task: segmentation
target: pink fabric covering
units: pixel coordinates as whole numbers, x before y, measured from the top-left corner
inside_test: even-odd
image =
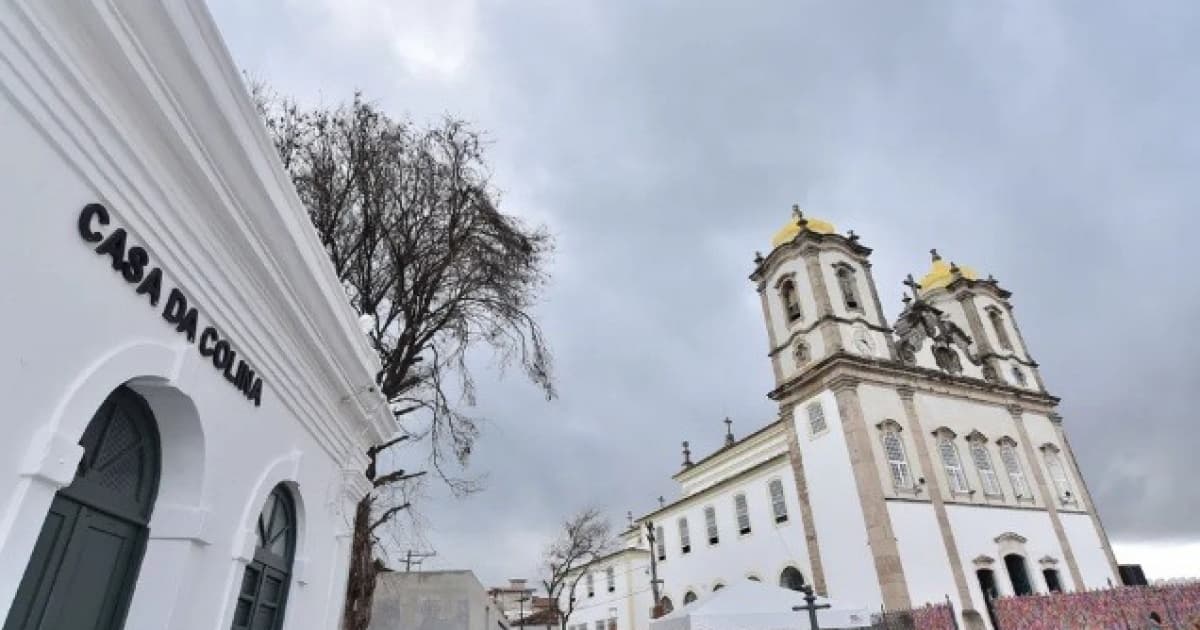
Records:
[[[1200,622],[1200,582],[1192,582],[1142,587],[1123,587],[1101,590],[1070,593],[1000,598],[994,602],[999,625],[1004,630],[1054,630],[1082,628],[1100,630],[1117,630],[1155,628],[1151,621],[1150,613],[1157,613],[1162,621],[1162,628],[1191,628],[1191,624]]]

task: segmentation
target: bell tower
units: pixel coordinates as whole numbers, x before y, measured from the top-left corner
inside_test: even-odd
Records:
[[[754,271],[750,277],[759,292],[768,334],[769,352],[777,385],[789,380],[831,356],[844,352],[882,359],[895,358],[894,342],[880,304],[869,260],[871,249],[863,245],[853,230],[840,235],[831,223],[805,215],[798,206],[793,206],[791,217],[772,239],[769,254],[756,253]]]

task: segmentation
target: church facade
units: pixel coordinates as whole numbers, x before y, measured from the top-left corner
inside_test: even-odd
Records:
[[[761,580],[797,589],[804,585],[847,605],[896,611],[951,600],[965,628],[991,628],[989,601],[995,596],[1090,589],[1119,583],[1116,561],[1064,431],[1064,421],[1019,330],[1007,289],[933,253],[930,271],[918,281],[911,278],[898,321],[886,321],[872,274],[870,251],[854,233],[838,234],[830,223],[806,218],[795,208],[793,218],[774,237],[769,255],[757,255],[751,279],[761,298],[775,385],[768,395],[779,404],[778,420],[739,440],[728,434],[724,448],[695,462],[684,443],[684,466],[675,476],[681,497],[638,519],[628,533],[628,544],[648,549],[655,560],[664,608],[676,608],[739,579]]]

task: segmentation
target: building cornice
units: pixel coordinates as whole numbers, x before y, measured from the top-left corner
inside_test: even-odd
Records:
[[[0,80],[14,104],[109,208],[193,301],[206,306],[203,315],[239,341],[238,351],[251,359],[279,404],[296,416],[324,449],[347,466],[361,468],[361,446],[395,432],[387,402],[373,389],[379,363],[358,327],[357,318],[260,121],[239,74],[204,4],[176,1],[148,5],[127,0],[88,0],[67,5],[16,0],[0,20]],[[61,208],[64,217],[73,216],[79,208]]]
[[[861,316],[848,318],[832,314],[828,314],[817,318],[808,325],[793,329],[786,340],[769,350],[768,355],[770,357],[791,346],[797,338],[816,330],[823,323],[829,321],[841,324],[850,325],[861,324],[870,330],[883,333],[890,336],[893,332],[893,328],[878,325]]]
[[[700,460],[672,475],[672,479],[679,482],[686,482],[709,472],[718,465],[728,460],[744,454],[750,451],[752,446],[758,445],[767,440],[772,429],[783,429],[783,419],[778,419],[729,445],[725,446],[706,456]]]
[[[761,283],[772,274],[778,265],[796,254],[802,255],[810,251],[839,251],[861,263],[866,263],[873,249],[860,244],[857,239],[844,236],[836,233],[824,234],[804,229],[794,239],[775,248],[757,263],[749,279],[756,283]]]
[[[793,397],[808,398],[821,389],[832,387],[834,381],[852,378],[862,382],[886,386],[907,388],[915,392],[962,397],[978,402],[1005,407],[1018,403],[1043,413],[1051,413],[1059,401],[1057,397],[1041,392],[1017,388],[1001,383],[995,383],[960,375],[952,375],[936,370],[885,359],[871,358],[842,351],[824,358],[803,372],[783,383],[767,394],[770,399],[778,401]]]
[[[719,491],[774,466],[785,463],[788,457],[788,452],[782,452],[737,473],[723,479],[692,494],[682,497],[664,505],[655,510],[636,518],[635,522],[640,526],[645,522],[670,511],[689,504],[706,500]]]

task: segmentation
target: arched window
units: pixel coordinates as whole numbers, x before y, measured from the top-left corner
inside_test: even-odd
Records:
[[[1053,568],[1043,569],[1043,575],[1049,592],[1054,593],[1061,593],[1062,589],[1058,571]]]
[[[1004,437],[996,442],[1000,448],[1000,455],[1015,496],[1018,499],[1032,500],[1032,496],[1015,449],[1016,443],[1010,438]]]
[[[1020,596],[1033,594],[1032,587],[1027,573],[1025,559],[1023,556],[1014,553],[1004,556],[1004,562],[1010,578],[1014,594]]]
[[[296,544],[296,515],[293,499],[285,486],[281,484],[272,490],[258,519],[255,531],[257,540],[253,561],[248,564],[244,572],[232,623],[232,630],[278,630],[283,624]]]
[[[784,494],[782,481],[779,479],[772,479],[768,485],[774,519],[776,523],[782,523],[788,521],[788,513]]]
[[[1002,313],[999,308],[992,306],[988,306],[986,310],[1000,347],[1006,350],[1013,350],[1012,344],[1007,332]]]
[[[980,477],[982,489],[985,495],[995,497],[1003,495],[997,476],[993,467],[991,458],[986,446],[986,438],[977,432],[973,432],[968,438],[972,460]]]
[[[964,473],[957,448],[953,441],[953,433],[946,431],[939,431],[938,444],[939,455],[944,469],[951,492],[955,494],[966,494],[970,492],[969,484]]]
[[[667,614],[673,611],[673,604],[670,598],[664,595],[660,600],[660,609],[662,614]]]
[[[607,592],[615,592],[615,572],[614,567],[610,566],[606,568],[606,586]]]
[[[850,265],[843,263],[839,263],[835,265],[837,281],[847,310],[862,312],[862,305],[857,293],[855,271]]]
[[[712,506],[704,507],[704,512],[708,541],[711,546],[719,543],[719,532],[715,514],[715,510]]]
[[[685,606],[697,600],[697,596],[695,592],[689,590],[684,594],[683,602]]]
[[[109,395],[89,422],[78,445],[84,449],[72,482],[56,493],[3,625],[6,630],[24,630],[36,628],[120,628],[134,590],[148,534],[147,527],[155,504],[161,467],[159,437],[156,422],[144,398],[123,385]]]
[[[681,554],[685,554],[690,553],[691,549],[690,538],[690,534],[686,517],[680,517],[678,520],[678,524]]]
[[[780,573],[779,584],[781,587],[796,591],[800,591],[805,585],[805,579],[802,573],[794,567],[788,566]]]
[[[1051,444],[1047,444],[1042,447],[1045,457],[1046,466],[1060,500],[1065,504],[1070,504],[1075,502],[1065,467],[1062,461],[1058,447]]]
[[[751,527],[746,498],[742,492],[734,496],[736,518],[739,530],[739,534],[743,535],[751,533]]]
[[[886,420],[879,425],[884,452],[887,460],[894,487],[898,489],[912,489],[912,479],[909,466],[907,462],[906,453],[899,435],[901,428],[899,424],[893,420]]]
[[[782,282],[779,289],[781,299],[783,303],[786,316],[789,322],[795,321],[802,318],[802,313],[795,285],[791,279],[787,279]]]

